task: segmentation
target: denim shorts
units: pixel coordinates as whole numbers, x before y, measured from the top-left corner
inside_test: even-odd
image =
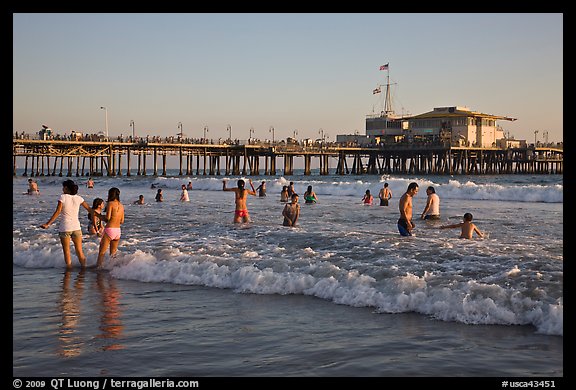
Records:
[[[77,230],[75,231],[59,232],[59,237],[62,238],[70,237],[73,238],[82,237],[82,232],[81,230]]]

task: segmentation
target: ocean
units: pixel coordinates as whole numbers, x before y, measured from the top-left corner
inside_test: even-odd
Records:
[[[563,175],[424,176],[334,175],[252,176],[255,188],[262,180],[267,182],[267,197],[249,197],[250,224],[233,224],[234,193],[222,191],[222,176],[177,176],[177,170],[168,170],[169,176],[94,177],[95,188],[86,188],[87,177],[70,177],[80,185],[79,193],[90,205],[96,196],[106,200],[109,187],[118,187],[126,216],[117,257],[105,259],[105,271],[81,270],[72,250],[73,270],[66,271],[57,231],[58,221],[45,230],[38,227],[54,213],[65,176],[36,176],[41,195],[25,196],[28,177],[13,177],[13,376],[157,377],[563,377]],[[398,200],[412,181],[419,183],[419,193],[414,197],[415,237],[401,237],[397,231]],[[282,227],[280,190],[292,180],[302,203],[298,227]],[[418,220],[426,201],[425,188],[432,184],[441,200],[441,221]],[[485,238],[459,239],[459,229],[439,229],[439,225],[459,223],[468,211]],[[96,263],[99,238],[84,234],[83,247],[90,266]],[[389,207],[379,206],[377,193],[386,181],[393,194]],[[311,184],[319,199],[316,204],[304,204],[302,195]],[[193,183],[189,202],[179,202],[181,184]],[[375,197],[374,205],[363,205],[361,200],[367,188]],[[87,234],[88,214],[81,207],[80,219]],[[163,189],[164,203],[153,201],[158,187]],[[237,179],[250,177],[231,176],[228,187],[235,187]],[[145,205],[132,204],[143,194]]]

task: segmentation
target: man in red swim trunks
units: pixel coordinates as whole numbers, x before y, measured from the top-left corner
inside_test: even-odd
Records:
[[[245,189],[245,183],[243,179],[238,180],[237,184],[238,188],[227,188],[227,181],[226,178],[223,182],[223,191],[235,191],[235,208],[234,223],[246,222],[250,222],[249,214],[246,203],[248,193],[249,194],[255,196],[256,192],[251,179],[249,179],[249,183],[251,187],[251,190]]]

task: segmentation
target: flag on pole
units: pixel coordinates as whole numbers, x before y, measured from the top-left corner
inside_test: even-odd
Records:
[[[381,68],[378,69],[383,70],[388,70],[389,66],[389,63],[386,64],[379,67]]]
[[[379,86],[378,88],[377,88],[373,90],[373,94],[377,94],[381,92],[381,90]]]

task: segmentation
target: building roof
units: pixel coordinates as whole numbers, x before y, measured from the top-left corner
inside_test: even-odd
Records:
[[[444,107],[434,108],[434,110],[429,112],[413,116],[409,119],[422,119],[435,118],[458,117],[464,117],[486,118],[496,120],[503,120],[514,121],[518,119],[516,118],[487,114],[470,110],[464,107],[454,106],[456,107]]]

